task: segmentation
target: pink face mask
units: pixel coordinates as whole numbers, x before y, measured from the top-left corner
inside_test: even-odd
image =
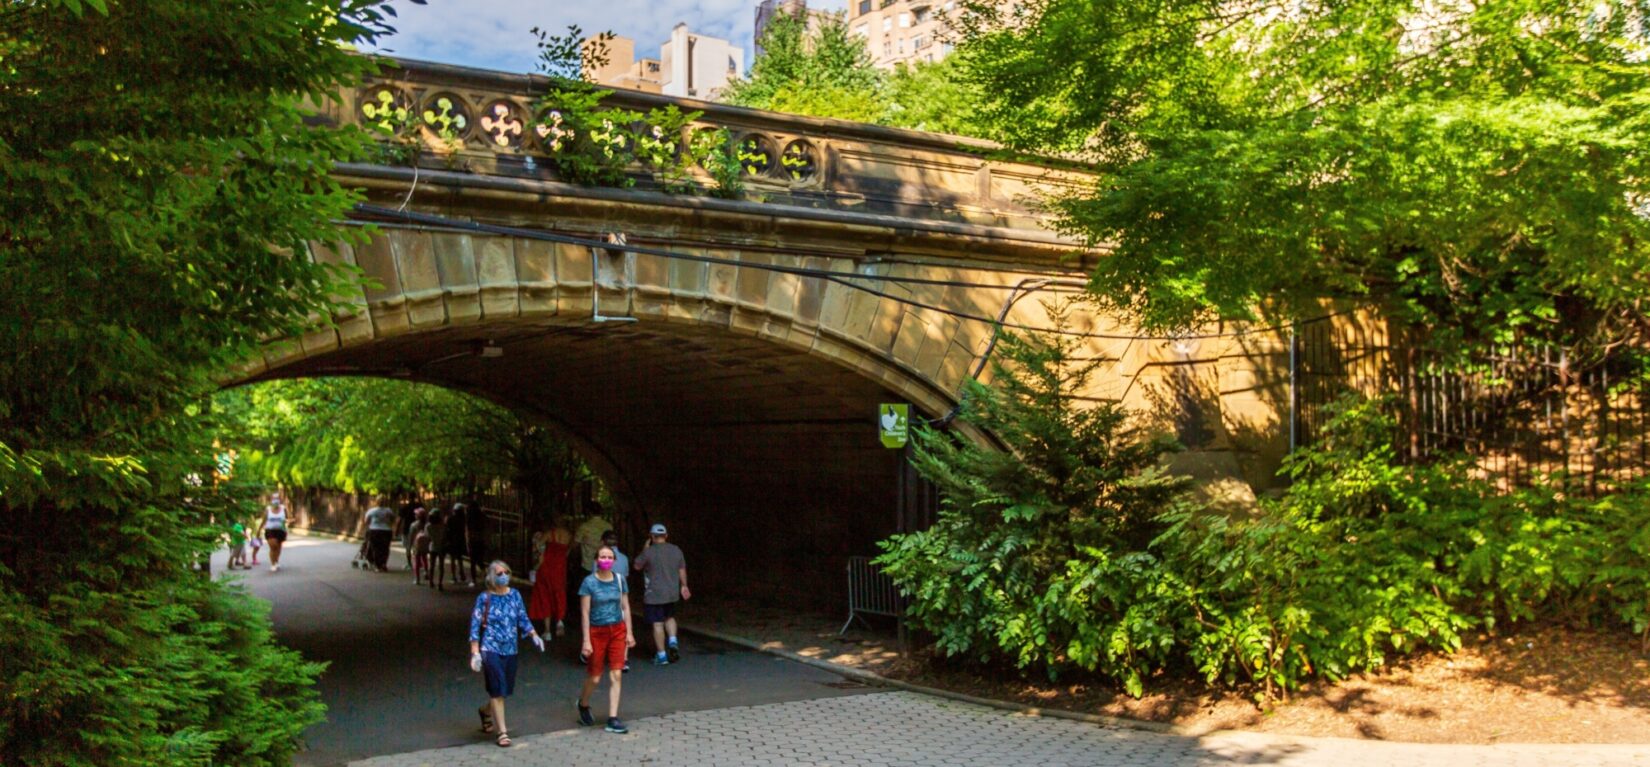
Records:
[[[611,570],[614,565],[614,561],[609,559],[610,560],[598,560],[596,562],[598,569],[605,571]]]

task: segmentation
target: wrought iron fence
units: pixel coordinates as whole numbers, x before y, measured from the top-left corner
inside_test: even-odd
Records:
[[[1406,444],[1400,452],[1417,459],[1449,452],[1464,452],[1474,457],[1483,474],[1507,489],[1552,475],[1570,491],[1596,495],[1645,478],[1650,472],[1650,413],[1646,409],[1645,389],[1623,359],[1579,367],[1559,348],[1536,344],[1515,345],[1477,358],[1467,371],[1447,370],[1426,354],[1406,352],[1378,324],[1325,320],[1304,323],[1297,329],[1292,347],[1293,443],[1306,446],[1319,440],[1328,419],[1327,406],[1349,390],[1372,396],[1391,395],[1398,406]]]

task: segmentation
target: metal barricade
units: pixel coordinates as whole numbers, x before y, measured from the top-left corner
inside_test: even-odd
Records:
[[[892,580],[872,564],[870,556],[850,556],[847,561],[847,568],[849,603],[849,616],[838,635],[844,634],[856,618],[869,626],[861,615],[866,614],[882,615],[899,618],[903,613],[903,598]]]

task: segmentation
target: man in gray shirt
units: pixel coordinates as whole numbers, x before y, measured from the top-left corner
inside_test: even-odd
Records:
[[[644,591],[644,618],[651,623],[656,650],[654,665],[665,665],[679,661],[677,626],[674,614],[677,601],[691,599],[686,572],[684,556],[680,548],[668,542],[668,532],[664,524],[654,524],[650,530],[650,537],[642,552],[633,560],[633,568],[646,574],[646,585]]]
[[[387,498],[381,496],[376,499],[375,505],[364,514],[367,528],[368,560],[377,572],[387,572],[387,562],[396,519],[395,512],[386,507]]]

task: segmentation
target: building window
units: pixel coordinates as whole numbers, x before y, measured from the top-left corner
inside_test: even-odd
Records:
[[[913,40],[913,50],[921,50],[929,46],[931,41],[926,35],[918,35]]]
[[[898,20],[900,28],[909,28],[911,24],[911,14],[904,12],[899,14]]]
[[[929,20],[930,16],[929,10],[925,8],[914,11],[914,23],[920,24]]]
[[[869,36],[869,31],[868,24],[858,24],[853,29],[853,35],[864,38]]]
[[[892,29],[893,19],[890,17],[885,17],[882,21],[882,29],[885,33]]]
[[[884,57],[890,56],[892,53],[892,42],[885,40],[883,46],[883,53]]]
[[[863,15],[869,13],[872,8],[872,0],[860,0],[858,7],[858,15]]]
[[[728,61],[728,72],[731,74],[737,74],[737,64],[735,60],[732,56],[729,56]]]

